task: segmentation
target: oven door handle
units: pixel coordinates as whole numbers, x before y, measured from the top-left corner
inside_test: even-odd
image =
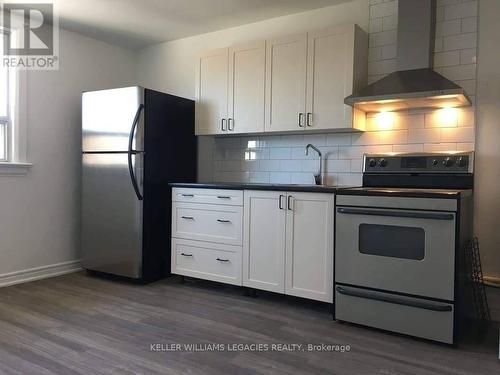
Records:
[[[454,214],[443,213],[421,212],[414,212],[394,211],[390,210],[370,209],[361,209],[355,208],[337,207],[337,213],[347,214],[364,215],[383,216],[387,217],[410,218],[426,219],[439,220],[454,220]]]
[[[430,301],[418,301],[395,295],[386,295],[376,294],[372,292],[365,290],[356,290],[346,289],[342,287],[338,286],[336,288],[337,292],[344,295],[379,301],[395,304],[413,307],[428,310],[442,312],[447,312],[452,311],[452,306]]]

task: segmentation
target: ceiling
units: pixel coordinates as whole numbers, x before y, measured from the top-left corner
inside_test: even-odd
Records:
[[[263,20],[346,2],[351,0],[53,0],[58,7],[61,27],[113,44],[136,50],[152,44],[186,37]]]

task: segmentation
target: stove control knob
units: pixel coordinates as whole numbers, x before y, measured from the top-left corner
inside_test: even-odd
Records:
[[[459,157],[457,161],[457,165],[460,167],[464,167],[467,166],[467,158],[463,157]]]
[[[432,165],[434,166],[438,165],[438,160],[437,159],[433,159],[432,161]]]
[[[379,160],[379,163],[380,167],[386,167],[387,165],[387,160],[383,158]]]
[[[454,161],[449,157],[448,157],[443,160],[443,165],[446,167],[451,167],[453,165]]]
[[[376,160],[372,158],[373,159],[370,159],[368,163],[369,167],[375,167],[376,165]]]

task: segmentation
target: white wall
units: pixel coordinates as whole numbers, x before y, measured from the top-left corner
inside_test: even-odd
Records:
[[[500,191],[499,187],[500,175],[500,56],[500,24],[497,19],[500,12],[500,0],[480,0],[479,5],[478,85],[477,90],[477,122],[475,192],[475,232],[479,236],[484,274],[496,278],[495,282],[500,283],[500,232],[499,228],[500,202]]]
[[[207,50],[224,47],[240,42],[263,39],[276,35],[286,35],[297,32],[302,32],[313,29],[349,23],[356,23],[368,31],[368,0],[358,0],[352,2],[272,19],[228,29],[155,45],[141,51],[139,59],[139,80],[144,86],[190,98],[194,98],[195,90],[195,55]],[[200,180],[210,180],[212,176],[212,138],[200,138],[198,176]]]
[[[85,90],[136,84],[136,62],[135,53],[61,29],[60,38],[60,69],[56,71],[34,71],[27,74],[27,104],[28,160],[34,164],[27,176],[19,177],[0,176],[0,285],[4,275],[11,272],[80,259],[80,197],[81,119],[80,100],[81,92]]]

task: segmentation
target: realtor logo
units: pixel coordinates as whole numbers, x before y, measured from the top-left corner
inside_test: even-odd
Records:
[[[2,2],[2,24],[5,35],[4,40],[2,63],[3,67],[11,67],[32,70],[53,70],[58,69],[58,48],[59,40],[58,19],[54,11],[54,4],[49,2],[38,2],[32,0],[31,2],[6,1]]]

